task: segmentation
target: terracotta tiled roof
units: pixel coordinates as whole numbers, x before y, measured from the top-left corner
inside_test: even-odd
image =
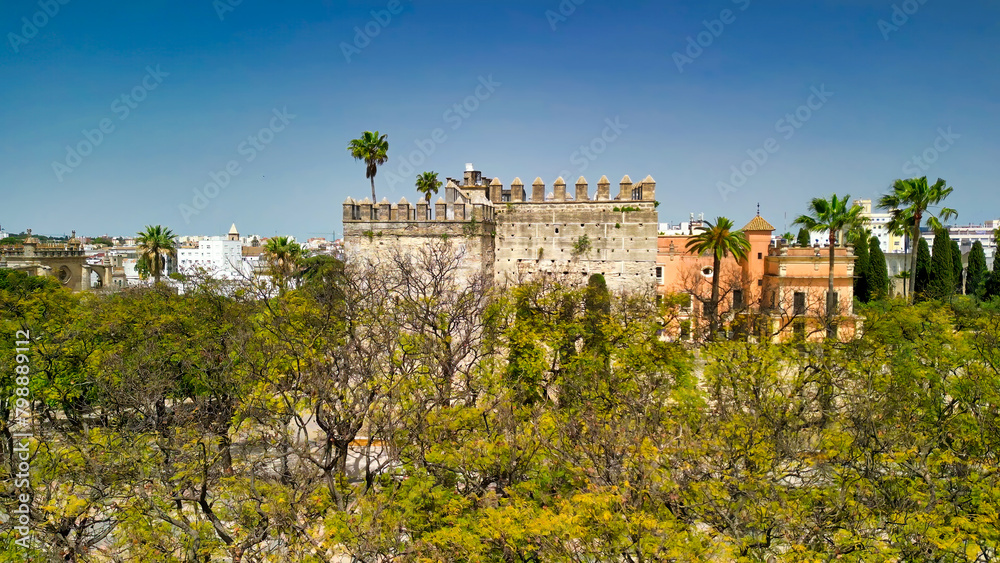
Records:
[[[759,215],[757,215],[741,230],[746,231],[774,231],[775,227],[770,224]]]

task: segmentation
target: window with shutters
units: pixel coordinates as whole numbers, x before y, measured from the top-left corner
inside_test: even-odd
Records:
[[[794,306],[793,315],[804,315],[806,312],[806,292],[794,292]]]

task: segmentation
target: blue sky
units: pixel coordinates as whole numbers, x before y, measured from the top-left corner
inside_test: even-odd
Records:
[[[571,185],[582,172],[594,188],[601,175],[656,178],[661,221],[682,221],[691,212],[748,221],[757,207],[780,231],[814,197],[834,193],[877,198],[895,179],[919,174],[944,178],[956,189],[948,204],[958,209],[960,224],[1000,217],[1000,135],[1000,5],[986,0],[821,0],[623,1],[575,0],[480,2],[388,0],[366,1],[154,0],[126,3],[95,0],[4,0],[0,10],[0,222],[6,231],[32,228],[39,233],[129,234],[148,224],[164,224],[180,234],[224,234],[234,221],[243,233],[291,234],[301,238],[341,232],[341,202],[371,193],[362,164],[350,158],[345,146],[367,128],[389,134],[390,160],[375,179],[379,197],[416,199],[412,178],[423,169],[458,178],[467,162],[508,185],[517,175],[528,185],[538,175],[550,186],[561,173]],[[211,181],[227,182],[225,187],[198,199]]]

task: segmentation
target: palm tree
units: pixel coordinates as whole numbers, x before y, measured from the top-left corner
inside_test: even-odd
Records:
[[[302,252],[301,246],[286,235],[269,239],[264,248],[264,253],[269,263],[272,275],[280,293],[284,294],[287,288],[287,280],[292,276],[294,268]]]
[[[350,142],[348,149],[351,154],[355,159],[365,161],[366,165],[366,178],[370,179],[372,191],[372,201],[377,203],[374,180],[378,167],[387,161],[387,156],[388,144],[386,135],[380,135],[378,131],[373,132],[369,131],[365,131],[361,137]]]
[[[416,178],[416,185],[417,191],[423,194],[428,204],[430,203],[432,195],[436,195],[442,184],[438,179],[438,174],[435,172],[424,172]]]
[[[814,198],[810,203],[808,207],[809,214],[799,216],[794,223],[800,225],[811,232],[829,231],[829,274],[827,300],[827,338],[835,338],[835,331],[833,323],[834,309],[834,277],[835,249],[838,236],[841,232],[859,229],[863,222],[861,215],[863,211],[862,206],[855,204],[849,208],[850,196],[848,195],[841,199],[834,193],[830,199]]]
[[[848,227],[845,238],[845,241],[855,246],[856,247],[861,244],[867,245],[874,233],[868,225],[869,220],[861,216],[857,223]]]
[[[936,216],[930,212],[931,208],[937,206],[953,191],[953,187],[946,187],[946,182],[940,178],[934,185],[928,185],[927,177],[905,180],[895,180],[891,193],[881,196],[877,207],[888,210],[893,215],[886,228],[896,233],[907,232],[911,240],[911,261],[909,291],[911,298],[915,291],[917,251],[921,225],[925,215],[928,216],[928,225],[934,229],[943,228],[942,222],[957,216],[957,212],[952,208],[942,207]]]
[[[719,325],[718,318],[719,293],[721,260],[730,254],[739,261],[745,259],[750,249],[750,244],[744,232],[737,230],[733,230],[734,224],[728,218],[718,217],[714,223],[707,221],[699,229],[700,233],[692,237],[686,244],[686,249],[700,254],[713,253],[712,293],[709,305],[709,339],[714,340]]]
[[[160,225],[153,226],[147,225],[144,231],[137,232],[137,243],[140,261],[146,263],[154,277],[154,284],[159,284],[162,273],[168,256],[176,257],[176,237],[171,230]]]

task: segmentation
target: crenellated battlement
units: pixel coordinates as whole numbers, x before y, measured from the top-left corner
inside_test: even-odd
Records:
[[[619,183],[617,196],[611,198],[611,182],[603,175],[592,198],[587,180],[582,175],[576,182],[571,195],[562,176],[555,180],[552,192],[546,192],[546,185],[539,176],[532,184],[529,198],[521,178],[515,178],[507,189],[498,178],[484,179],[477,175],[471,176],[467,174],[465,183],[460,185],[450,178],[445,189],[449,198],[441,197],[433,204],[423,199],[412,205],[404,196],[398,203],[390,203],[386,197],[380,203],[374,203],[367,197],[359,201],[349,197],[343,204],[343,222],[439,222],[462,221],[495,222],[497,205],[566,204],[615,204],[624,208],[631,207],[627,204],[655,203],[656,181],[650,176],[634,184],[627,174]]]
[[[561,177],[555,179],[552,192],[547,192],[546,185],[539,176],[530,185],[530,196],[520,178],[515,178],[508,189],[495,177],[488,187],[489,199],[495,203],[533,204],[544,203],[565,203],[569,204],[587,202],[655,202],[656,181],[650,176],[634,184],[627,174],[620,182],[617,195],[611,196],[611,184],[607,176],[602,176],[597,185],[596,193],[591,197],[588,181],[582,176],[577,180],[571,194],[567,187],[566,181]]]
[[[655,278],[658,217],[656,210],[656,181],[650,176],[636,183],[626,174],[613,192],[608,176],[601,176],[594,192],[582,175],[570,189],[563,177],[557,178],[549,189],[539,176],[527,188],[520,178],[514,178],[508,187],[498,178],[487,178],[468,165],[463,179],[447,179],[443,195],[433,204],[423,198],[414,204],[403,198],[397,202],[347,199],[343,205],[345,247],[349,254],[376,257],[395,249],[417,249],[436,239],[454,240],[467,252],[469,268],[490,272],[498,283],[510,283],[536,276],[558,276],[566,281],[585,283],[589,274],[602,273],[613,288],[652,288]]]
[[[426,200],[421,200],[414,204],[409,203],[405,197],[395,204],[391,203],[385,197],[379,204],[373,204],[368,197],[358,202],[349,197],[343,204],[343,223],[368,223],[372,222],[389,223],[469,222],[490,223],[495,222],[495,207],[489,200],[481,200],[468,203],[460,200],[449,204],[442,196],[432,205]]]

